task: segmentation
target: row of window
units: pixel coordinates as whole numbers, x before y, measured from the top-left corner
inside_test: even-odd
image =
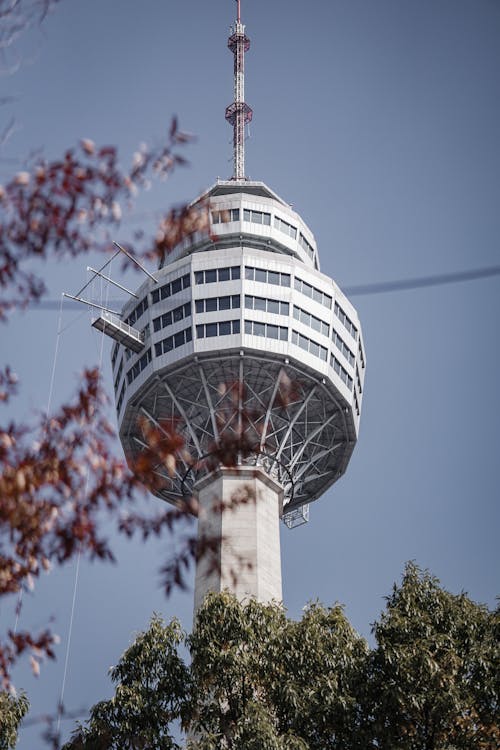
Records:
[[[133,326],[137,320],[138,320],[148,307],[148,301],[147,296],[142,300],[140,301],[125,320],[124,322],[131,326]]]
[[[354,402],[356,411],[358,416],[360,415],[360,410],[359,403],[356,392],[354,389]]]
[[[295,277],[294,286],[296,290],[325,306],[331,309],[332,297],[308,283],[297,277]]]
[[[195,271],[195,283],[199,284],[219,282],[240,279],[240,266],[235,266],[231,267],[226,267],[215,269],[209,269],[202,271]]]
[[[166,338],[159,342],[155,343],[155,356],[159,357],[160,356],[191,341],[192,339],[192,335],[191,326]]]
[[[294,309],[293,314],[295,319],[301,322],[326,336],[329,336],[329,324],[304,310],[294,304]]]
[[[245,333],[247,334],[280,340],[284,341],[288,341],[288,328],[268,323],[250,320],[245,319]]]
[[[331,366],[352,392],[353,384],[353,380],[352,378],[338,360],[333,354],[330,355],[331,359],[330,360]]]
[[[324,347],[295,330],[293,328],[292,333],[292,343],[327,362],[328,350]]]
[[[358,344],[358,348],[360,359],[361,365],[364,370],[365,367],[365,362],[364,353],[361,345],[361,341],[359,341]]]
[[[279,286],[290,287],[290,274],[289,274],[260,268],[245,266],[245,278],[248,280],[254,280],[260,282],[271,284]]]
[[[175,322],[183,320],[191,315],[191,303],[188,302],[171,310],[158,317],[153,319],[153,328],[155,332],[170,325]]]
[[[355,339],[357,339],[357,334],[358,332],[356,327],[340,306],[337,302],[335,302],[334,309],[335,314],[341,322],[346,329],[351,335]]]
[[[122,357],[114,382],[114,389],[116,394],[116,390],[117,391],[120,379],[123,369],[123,359]]]
[[[240,308],[240,294],[236,295],[207,298],[196,300],[196,313],[200,313],[217,311]]]
[[[190,274],[188,273],[162,286],[158,289],[152,290],[152,300],[153,304],[173,296],[183,290],[191,286]]]
[[[271,222],[271,214],[264,212],[248,209],[243,209],[243,220],[249,222],[270,226]]]
[[[274,224],[275,228],[288,235],[294,239],[296,239],[297,233],[297,229],[293,226],[287,222],[283,220],[276,215],[274,219]]]
[[[127,373],[127,382],[129,386],[146,367],[151,361],[152,357],[151,353],[151,349],[148,349],[132,367]]]
[[[314,255],[314,251],[312,246],[310,244],[300,232],[299,234],[299,244],[308,254],[311,259],[313,259]]]
[[[245,295],[245,308],[249,309],[258,310],[271,313],[285,315],[289,315],[289,303],[283,301],[258,297],[250,295]]]
[[[351,366],[354,366],[355,357],[353,353],[338,333],[334,329],[333,332],[332,339],[335,345],[342,353],[347,360]]]
[[[240,333],[240,323],[239,318],[235,320],[214,322],[213,323],[201,324],[196,326],[196,332],[197,338],[214,337]]]
[[[117,410],[119,413],[124,399],[125,393],[125,382],[124,380],[117,402]]]
[[[356,379],[358,387],[360,394],[363,392],[359,371],[357,365],[356,368]]]
[[[212,211],[212,222],[213,224],[234,222],[239,220],[240,213],[238,208],[234,209],[225,209],[218,211]]]

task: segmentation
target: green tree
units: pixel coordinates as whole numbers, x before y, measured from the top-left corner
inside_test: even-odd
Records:
[[[174,736],[180,725],[188,735],[187,746],[191,750],[440,750],[495,750],[499,747],[498,706],[498,614],[472,602],[465,594],[454,596],[440,587],[438,580],[409,563],[400,586],[395,586],[379,622],[374,625],[375,647],[370,650],[348,622],[340,606],[325,608],[318,604],[309,605],[300,621],[289,620],[279,604],[239,603],[230,593],[208,595],[197,616],[192,635],[184,635],[175,619],[169,626],[154,616],[149,630],[141,634],[110,673],[117,686],[113,699],[95,705],[86,726],[80,726],[65,750],[148,749],[178,748]],[[187,645],[191,658],[189,665],[181,654]]]
[[[0,750],[8,750],[16,747],[18,728],[23,718],[28,711],[29,703],[25,694],[21,693],[18,697],[3,690],[0,694]]]
[[[499,611],[491,612],[484,606],[476,604],[464,594],[454,595],[444,590],[436,578],[410,562],[406,567],[401,586],[395,586],[380,620],[373,628],[377,646],[370,655],[369,673],[364,704],[372,747],[390,750],[470,750],[474,748],[498,748],[500,741],[498,708],[500,666],[499,657]]]

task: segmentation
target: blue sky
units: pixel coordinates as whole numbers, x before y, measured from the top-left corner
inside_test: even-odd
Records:
[[[294,206],[315,233],[323,271],[343,286],[453,272],[500,264],[500,3],[495,0],[346,0],[299,2],[295,0],[243,0],[242,12],[253,45],[247,57],[246,95],[255,112],[247,143],[247,175],[263,181]],[[499,336],[500,276],[466,283],[352,298],[362,322],[368,358],[360,438],[346,476],[311,507],[310,524],[282,535],[284,602],[294,617],[309,600],[342,601],[354,626],[365,636],[409,558],[434,572],[446,587],[493,606],[498,589]],[[83,137],[118,145],[125,161],[142,141],[159,142],[173,114],[198,139],[187,151],[191,165],[149,192],[139,202],[143,225],[150,231],[154,213],[196,196],[217,178],[231,175],[231,130],[224,120],[224,108],[232,99],[232,58],[225,43],[236,7],[232,1],[62,0],[40,30],[28,34],[17,47],[23,65],[2,80],[4,94],[16,97],[0,110],[4,123],[14,116],[17,128],[0,153],[0,182],[22,166],[22,158],[39,146],[52,158]],[[191,624],[192,592],[163,598],[157,572],[173,541],[132,543],[116,540],[117,565],[81,564],[64,699],[68,711],[83,709],[111,692],[107,671],[154,610]],[[70,566],[47,576],[26,599],[20,625],[42,627],[50,618],[61,637],[57,663],[45,665],[36,681],[24,665],[16,673],[17,685],[28,689],[34,715],[55,709],[61,690],[75,570]],[[22,378],[22,395],[14,408],[23,417],[47,404],[59,312],[36,310],[18,316],[1,331],[3,353]],[[98,362],[101,343],[85,312],[66,309],[55,372],[54,405],[73,390],[82,367]],[[85,282],[87,259],[44,266],[51,300],[78,289]],[[23,730],[19,747],[28,750],[43,746],[36,727]],[[1,604],[2,628],[13,624],[12,606]],[[111,394],[109,343],[105,343],[103,368]],[[124,223],[115,239],[126,241],[138,224]]]

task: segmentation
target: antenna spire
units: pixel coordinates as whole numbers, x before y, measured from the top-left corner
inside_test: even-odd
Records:
[[[251,108],[244,101],[244,56],[250,47],[250,41],[245,32],[245,27],[241,22],[241,9],[240,0],[236,0],[237,4],[237,18],[231,29],[231,35],[228,40],[228,46],[234,57],[234,101],[226,109],[225,118],[233,126],[233,180],[245,180],[245,156],[244,152],[245,124],[251,121],[253,113]]]

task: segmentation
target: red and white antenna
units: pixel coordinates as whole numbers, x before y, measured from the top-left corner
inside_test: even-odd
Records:
[[[234,101],[226,109],[225,118],[233,126],[233,180],[245,180],[245,156],[244,152],[245,124],[251,121],[253,112],[251,108],[244,102],[244,54],[250,47],[250,40],[245,34],[245,27],[241,22],[241,15],[240,0],[236,0],[237,4],[237,18],[231,29],[231,35],[228,40],[228,46],[234,57]]]

